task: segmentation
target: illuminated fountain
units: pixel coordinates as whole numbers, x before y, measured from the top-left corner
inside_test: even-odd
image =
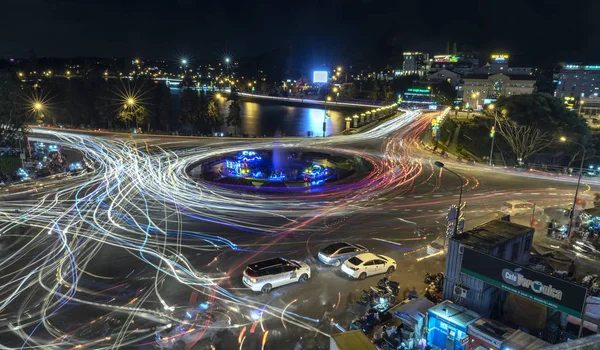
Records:
[[[287,190],[303,190],[320,187],[329,184],[339,183],[349,176],[355,174],[359,168],[362,173],[367,167],[361,158],[354,156],[335,154],[312,150],[289,149],[284,147],[277,147],[269,150],[245,150],[234,154],[224,155],[217,159],[211,159],[200,165],[201,169],[199,175],[202,179],[225,185],[245,186],[252,190],[261,189],[268,190],[273,187],[276,191]]]

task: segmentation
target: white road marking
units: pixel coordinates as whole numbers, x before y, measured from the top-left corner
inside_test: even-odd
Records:
[[[411,222],[413,221],[406,220],[402,218],[398,218],[398,220],[408,223],[416,225],[416,222]]]

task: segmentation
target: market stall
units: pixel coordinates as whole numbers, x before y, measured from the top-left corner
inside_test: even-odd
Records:
[[[425,329],[425,323],[428,310],[434,306],[434,303],[425,298],[417,298],[398,305],[389,310],[393,315],[394,318],[400,320],[402,324],[402,330],[404,342],[409,349],[415,348],[422,340]]]
[[[428,344],[444,349],[451,350],[464,350],[469,338],[467,334],[468,326],[480,318],[477,313],[446,300],[439,304],[428,310],[428,335],[427,340]]]

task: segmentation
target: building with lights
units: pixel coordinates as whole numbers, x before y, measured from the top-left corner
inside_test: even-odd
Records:
[[[555,96],[560,98],[569,97],[581,98],[582,97],[598,97],[600,86],[600,65],[563,64],[561,69],[558,75],[557,88],[555,92]]]
[[[485,65],[474,70],[475,74],[487,74],[489,75],[501,73],[511,75],[534,75],[535,71],[533,67],[514,67],[509,65],[509,60],[510,56],[507,54],[492,54],[489,61]]]
[[[443,81],[446,81],[455,88],[458,86],[461,80],[461,75],[457,72],[447,69],[440,69],[442,70],[430,71],[428,72],[426,77],[428,82],[435,83],[439,83]]]
[[[458,87],[458,98],[462,97],[464,103],[466,108],[482,109],[484,105],[488,104],[496,100],[502,96],[509,96],[535,93],[535,88],[536,78],[531,75],[512,75],[499,73],[501,74],[486,75],[476,74],[469,76],[463,78],[461,83]]]
[[[429,54],[420,52],[404,52],[403,55],[404,60],[403,62],[402,75],[407,75],[416,74],[420,76],[424,76],[428,69]]]
[[[573,109],[577,108],[578,113],[584,118],[585,118],[589,126],[595,128],[600,128],[600,98],[596,95],[591,95],[587,97],[580,97],[578,101],[575,101],[575,98],[567,96],[563,97],[565,101],[565,106],[568,108]],[[575,102],[577,102],[579,106],[575,107]]]

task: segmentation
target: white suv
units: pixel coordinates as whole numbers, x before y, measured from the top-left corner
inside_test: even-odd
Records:
[[[268,293],[273,288],[296,282],[305,282],[310,278],[311,274],[310,267],[306,264],[301,262],[279,258],[275,258],[253,263],[247,267],[243,274],[243,283],[253,291]]]

